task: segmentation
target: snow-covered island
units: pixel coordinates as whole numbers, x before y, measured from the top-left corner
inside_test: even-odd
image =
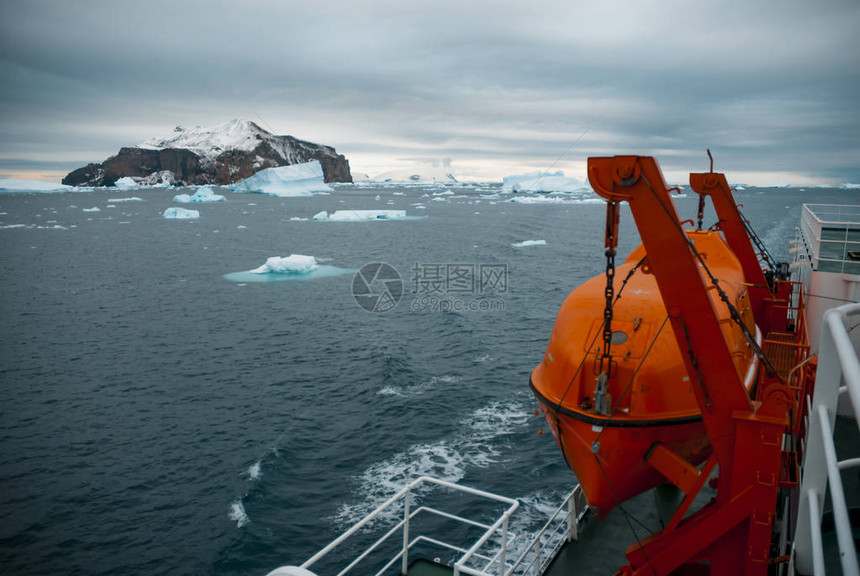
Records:
[[[231,184],[251,176],[260,170],[309,162],[315,160],[321,165],[325,182],[352,182],[348,160],[331,147],[300,140],[291,136],[280,136],[267,131],[250,120],[236,120],[206,128],[198,127],[190,129],[177,126],[172,133],[162,138],[152,138],[132,147],[122,147],[118,154],[100,163],[94,163],[70,172],[63,180],[63,184],[75,186],[111,186],[124,178],[147,185],[164,183],[184,185]],[[127,185],[129,180],[122,180]]]

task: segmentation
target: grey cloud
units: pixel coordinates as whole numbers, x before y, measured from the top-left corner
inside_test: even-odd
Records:
[[[718,150],[725,169],[796,172],[803,179],[860,180],[860,120],[855,102],[860,101],[860,42],[853,28],[860,19],[860,6],[851,1],[782,2],[777,6],[745,2],[695,3],[666,0],[646,3],[607,0],[528,4],[520,2],[233,2],[51,2],[3,3],[0,21],[0,158],[57,155],[68,161],[77,147],[80,161],[98,160],[123,146],[160,133],[177,124],[214,124],[234,117],[259,115],[279,131],[310,139],[323,136],[342,153],[388,155],[395,158],[487,159],[510,163],[511,169],[551,163],[602,115],[573,153],[664,152],[668,165],[684,169],[708,147]]]

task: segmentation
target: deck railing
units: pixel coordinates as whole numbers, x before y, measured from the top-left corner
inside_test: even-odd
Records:
[[[551,516],[539,532],[535,536],[511,568],[509,574],[516,574],[526,576],[530,575],[539,576],[543,573],[565,542],[569,542],[578,538],[580,527],[587,516],[589,510],[581,485],[577,484]]]
[[[385,533],[361,551],[340,563],[349,562],[337,572],[337,576],[345,576],[353,572],[380,576],[397,572],[407,574],[413,549],[420,545],[452,551],[460,555],[453,565],[453,576],[503,576],[540,574],[565,540],[576,539],[579,527],[587,511],[587,505],[579,485],[571,492],[545,525],[512,564],[507,557],[512,554],[517,536],[508,530],[511,517],[520,505],[518,501],[495,494],[425,476],[416,479],[298,567],[285,566],[270,572],[268,576],[285,576],[313,574],[314,565],[340,547],[376,520],[383,522]],[[434,485],[506,506],[496,520],[489,524],[426,505],[411,507],[416,492],[424,493],[425,485]],[[413,535],[415,520],[419,515],[434,515],[467,527],[483,531],[471,545],[450,542],[450,531],[443,537],[433,537],[423,534]],[[395,540],[399,534],[402,538],[395,554],[387,560],[367,559],[376,553],[380,555],[384,545]],[[382,566],[378,569],[355,569],[366,560]],[[394,511],[402,506],[402,516]],[[390,512],[396,513],[393,521]]]
[[[809,418],[797,526],[795,537],[794,567],[799,574],[825,574],[825,568],[821,528],[821,521],[825,497],[829,487],[842,571],[845,576],[859,576],[860,572],[841,476],[841,470],[860,467],[860,458],[838,461],[833,439],[837,405],[841,394],[848,394],[855,427],[860,409],[860,361],[848,333],[850,324],[860,323],[860,304],[851,304],[830,310],[825,314],[820,343],[818,365],[813,398],[808,409]]]

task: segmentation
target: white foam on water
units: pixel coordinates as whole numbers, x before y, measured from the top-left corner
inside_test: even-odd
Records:
[[[470,467],[486,468],[498,461],[500,454],[493,441],[514,432],[528,421],[529,414],[527,408],[519,402],[512,400],[494,402],[478,409],[461,421],[462,434],[433,443],[415,445],[404,451],[371,465],[356,478],[359,486],[356,492],[357,502],[342,504],[334,518],[339,525],[352,525],[410,482],[424,475],[432,476],[451,482],[457,482],[463,478]]]
[[[228,515],[229,519],[236,522],[237,528],[241,528],[251,522],[249,517],[246,512],[241,498],[233,501],[230,505]]]
[[[251,482],[252,481],[258,480],[261,474],[261,460],[258,460],[247,469],[246,474]]]
[[[408,386],[396,386],[390,385],[384,387],[377,392],[378,395],[387,396],[409,397],[414,396],[421,395],[434,388],[439,383],[451,383],[456,382],[460,379],[456,376],[446,375],[447,376],[434,377],[429,380]]]

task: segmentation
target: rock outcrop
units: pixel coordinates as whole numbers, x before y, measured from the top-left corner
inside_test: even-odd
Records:
[[[94,163],[72,171],[63,180],[63,184],[81,186],[110,186],[123,177],[146,179],[159,172],[171,171],[176,185],[220,184],[228,185],[248,177],[262,169],[295,164],[318,160],[322,167],[326,182],[352,182],[348,161],[333,148],[297,139],[291,136],[274,135],[248,120],[234,120],[225,124],[209,128],[185,129],[179,126],[166,138],[148,140],[134,147],[122,147],[118,154],[109,158],[100,164]]]

